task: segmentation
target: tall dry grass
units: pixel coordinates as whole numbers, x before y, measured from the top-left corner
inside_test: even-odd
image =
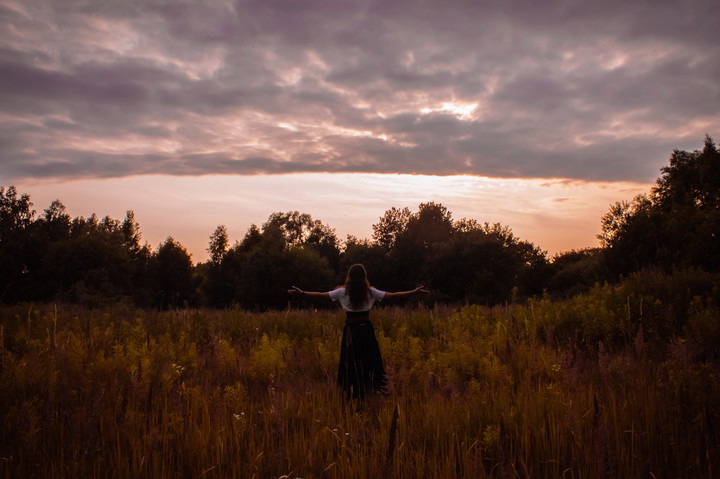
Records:
[[[254,314],[241,311],[182,311],[161,313],[118,307],[108,310],[87,310],[69,306],[29,306],[0,309],[0,474],[4,477],[50,477],[357,478],[380,477],[409,478],[520,478],[717,477],[720,472],[720,388],[718,363],[695,354],[692,341],[679,336],[654,343],[630,317],[622,318],[622,301],[616,308],[586,299],[583,323],[567,325],[577,304],[544,302],[490,309],[477,306],[458,308],[380,309],[372,313],[391,383],[390,394],[360,404],[343,402],[334,384],[343,318],[341,312],[300,310]]]

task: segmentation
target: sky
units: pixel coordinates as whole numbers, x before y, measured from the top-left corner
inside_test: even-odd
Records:
[[[170,235],[186,246],[196,261],[206,260],[208,238],[218,224],[227,225],[232,241],[240,240],[251,223],[261,225],[272,212],[298,210],[335,228],[338,236],[371,237],[373,224],[391,207],[416,207],[427,200],[445,204],[455,217],[508,225],[517,235],[552,253],[597,245],[600,219],[612,203],[647,192],[674,150],[700,150],[706,133],[716,140],[720,131],[720,4],[715,0],[594,1],[480,0],[277,0],[217,1],[197,0],[0,0],[0,186],[15,185],[19,192],[29,194],[38,212],[59,198],[72,216],[107,215],[121,219],[129,208],[134,211],[145,240],[155,246]]]

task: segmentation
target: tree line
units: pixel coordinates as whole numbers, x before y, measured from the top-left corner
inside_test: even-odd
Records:
[[[19,194],[14,186],[0,187],[0,303],[63,301],[93,305],[126,300],[138,306],[164,308],[195,306],[270,309],[286,307],[288,299],[285,292],[290,282],[308,289],[327,290],[341,283],[348,266],[359,261],[367,266],[373,284],[381,289],[402,290],[422,283],[432,290],[430,301],[448,303],[466,302],[493,305],[541,294],[570,296],[601,282],[613,282],[634,272],[650,268],[670,272],[694,268],[716,274],[720,266],[720,155],[710,136],[705,137],[704,149],[690,152],[675,149],[650,193],[615,203],[601,219],[600,247],[565,252],[551,257],[534,244],[516,237],[507,225],[483,223],[467,218],[456,220],[442,203],[421,203],[416,210],[392,207],[373,226],[370,240],[349,236],[342,242],[331,227],[303,212],[274,212],[262,226],[251,225],[242,239],[231,245],[225,225],[218,226],[208,240],[209,261],[194,265],[184,245],[169,237],[156,248],[141,243],[141,231],[131,210],[123,220],[96,216],[71,218],[59,199],[38,215],[27,194]]]

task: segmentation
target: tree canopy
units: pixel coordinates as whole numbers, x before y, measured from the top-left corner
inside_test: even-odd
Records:
[[[671,155],[668,166],[662,168],[661,173],[650,193],[638,196],[630,202],[615,202],[601,221],[602,232],[599,236],[606,257],[605,264],[615,274],[625,274],[647,267],[656,267],[668,271],[679,268],[696,267],[713,272],[720,270],[720,155],[712,139],[707,136],[702,150],[691,152],[676,150]]]
[[[141,229],[130,210],[122,221],[107,217],[71,218],[61,200],[54,201],[38,216],[27,194],[19,194],[14,186],[0,187],[0,302],[66,301],[96,304],[108,301],[131,301],[139,305],[169,308],[190,306],[239,307],[250,309],[283,308],[287,303],[286,288],[295,283],[307,289],[326,290],[342,283],[348,267],[356,262],[366,264],[372,284],[385,290],[402,290],[422,284],[431,289],[430,302],[497,304],[544,293],[567,295],[576,293],[598,282],[613,281],[646,267],[670,271],[694,267],[711,273],[720,271],[720,154],[709,135],[700,151],[675,150],[649,193],[614,203],[600,220],[599,247],[557,254],[551,258],[538,246],[516,237],[509,226],[466,218],[455,220],[445,205],[433,202],[420,203],[416,211],[391,206],[372,227],[372,238],[339,240],[333,228],[306,213],[294,211],[272,213],[261,227],[251,224],[243,238],[231,245],[226,226],[220,224],[208,238],[209,261],[195,265],[185,247],[170,236],[154,249],[141,241]]]

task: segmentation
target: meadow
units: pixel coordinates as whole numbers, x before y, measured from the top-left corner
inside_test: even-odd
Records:
[[[338,310],[295,305],[284,311],[253,313],[240,310],[182,310],[161,312],[117,305],[92,309],[69,305],[22,305],[0,308],[0,475],[9,478],[113,477],[282,478],[518,478],[720,477],[720,383],[717,353],[718,309],[708,300],[690,299],[689,318],[680,330],[672,328],[672,305],[606,285],[564,301],[540,298],[501,307],[466,306],[446,307],[413,306],[376,309],[372,315],[391,382],[390,393],[359,404],[342,400],[334,384],[344,315]]]

